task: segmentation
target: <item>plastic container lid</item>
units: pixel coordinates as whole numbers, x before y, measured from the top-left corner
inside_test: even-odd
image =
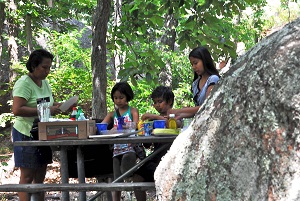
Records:
[[[169,114],[170,119],[171,118],[175,118],[175,114]]]

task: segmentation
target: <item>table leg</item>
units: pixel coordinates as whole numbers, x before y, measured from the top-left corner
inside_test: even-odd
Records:
[[[68,165],[67,148],[66,146],[62,146],[60,150],[60,158],[61,168],[60,166],[61,174],[61,181],[64,185],[65,182],[66,184],[69,183],[69,178]],[[62,194],[62,201],[68,201],[70,200],[69,196],[69,192],[65,191],[63,191]]]
[[[84,159],[84,155],[82,153],[81,146],[78,146],[77,149],[77,165],[78,179],[79,183],[85,183],[85,174]],[[80,191],[79,194],[79,201],[86,201],[86,192],[84,191]]]

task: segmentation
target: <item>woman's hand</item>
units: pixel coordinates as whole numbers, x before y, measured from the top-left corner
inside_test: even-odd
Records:
[[[61,113],[61,110],[60,110],[58,105],[54,106],[51,106],[50,108],[50,112],[52,116],[54,116]]]

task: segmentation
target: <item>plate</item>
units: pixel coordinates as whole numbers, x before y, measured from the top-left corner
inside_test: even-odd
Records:
[[[77,103],[78,99],[78,96],[74,96],[72,97],[63,103],[59,108],[62,112],[64,112],[70,108],[70,107],[76,103]]]
[[[174,136],[179,134],[181,129],[153,129],[153,135],[158,136]]]
[[[90,135],[89,138],[114,138],[119,136],[123,134],[124,133],[117,133],[119,134],[115,134],[101,135]]]
[[[174,136],[178,136],[178,134],[153,134],[154,136],[161,137],[165,137]]]

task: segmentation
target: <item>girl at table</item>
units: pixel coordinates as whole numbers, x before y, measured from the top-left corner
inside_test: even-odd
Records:
[[[211,55],[207,48],[201,46],[194,49],[190,52],[189,57],[190,62],[194,73],[194,77],[192,85],[193,100],[196,107],[186,107],[184,108],[171,110],[170,113],[174,113],[176,115],[176,119],[189,118],[194,116],[209,95],[212,88],[216,85],[219,80],[220,76],[218,71],[215,66]]]
[[[129,122],[133,122],[137,123],[139,119],[139,113],[137,109],[129,106],[129,102],[134,98],[134,94],[132,89],[127,82],[119,82],[113,87],[111,93],[111,97],[115,105],[116,110],[109,112],[102,122],[103,123],[110,123],[112,120],[114,123],[114,129],[118,129],[118,116],[124,117],[124,123]],[[134,149],[133,144],[115,144],[113,152],[113,163],[114,179],[116,179],[135,165],[136,161],[136,154]],[[113,193],[113,201],[119,201],[121,198],[121,191],[117,191]]]

